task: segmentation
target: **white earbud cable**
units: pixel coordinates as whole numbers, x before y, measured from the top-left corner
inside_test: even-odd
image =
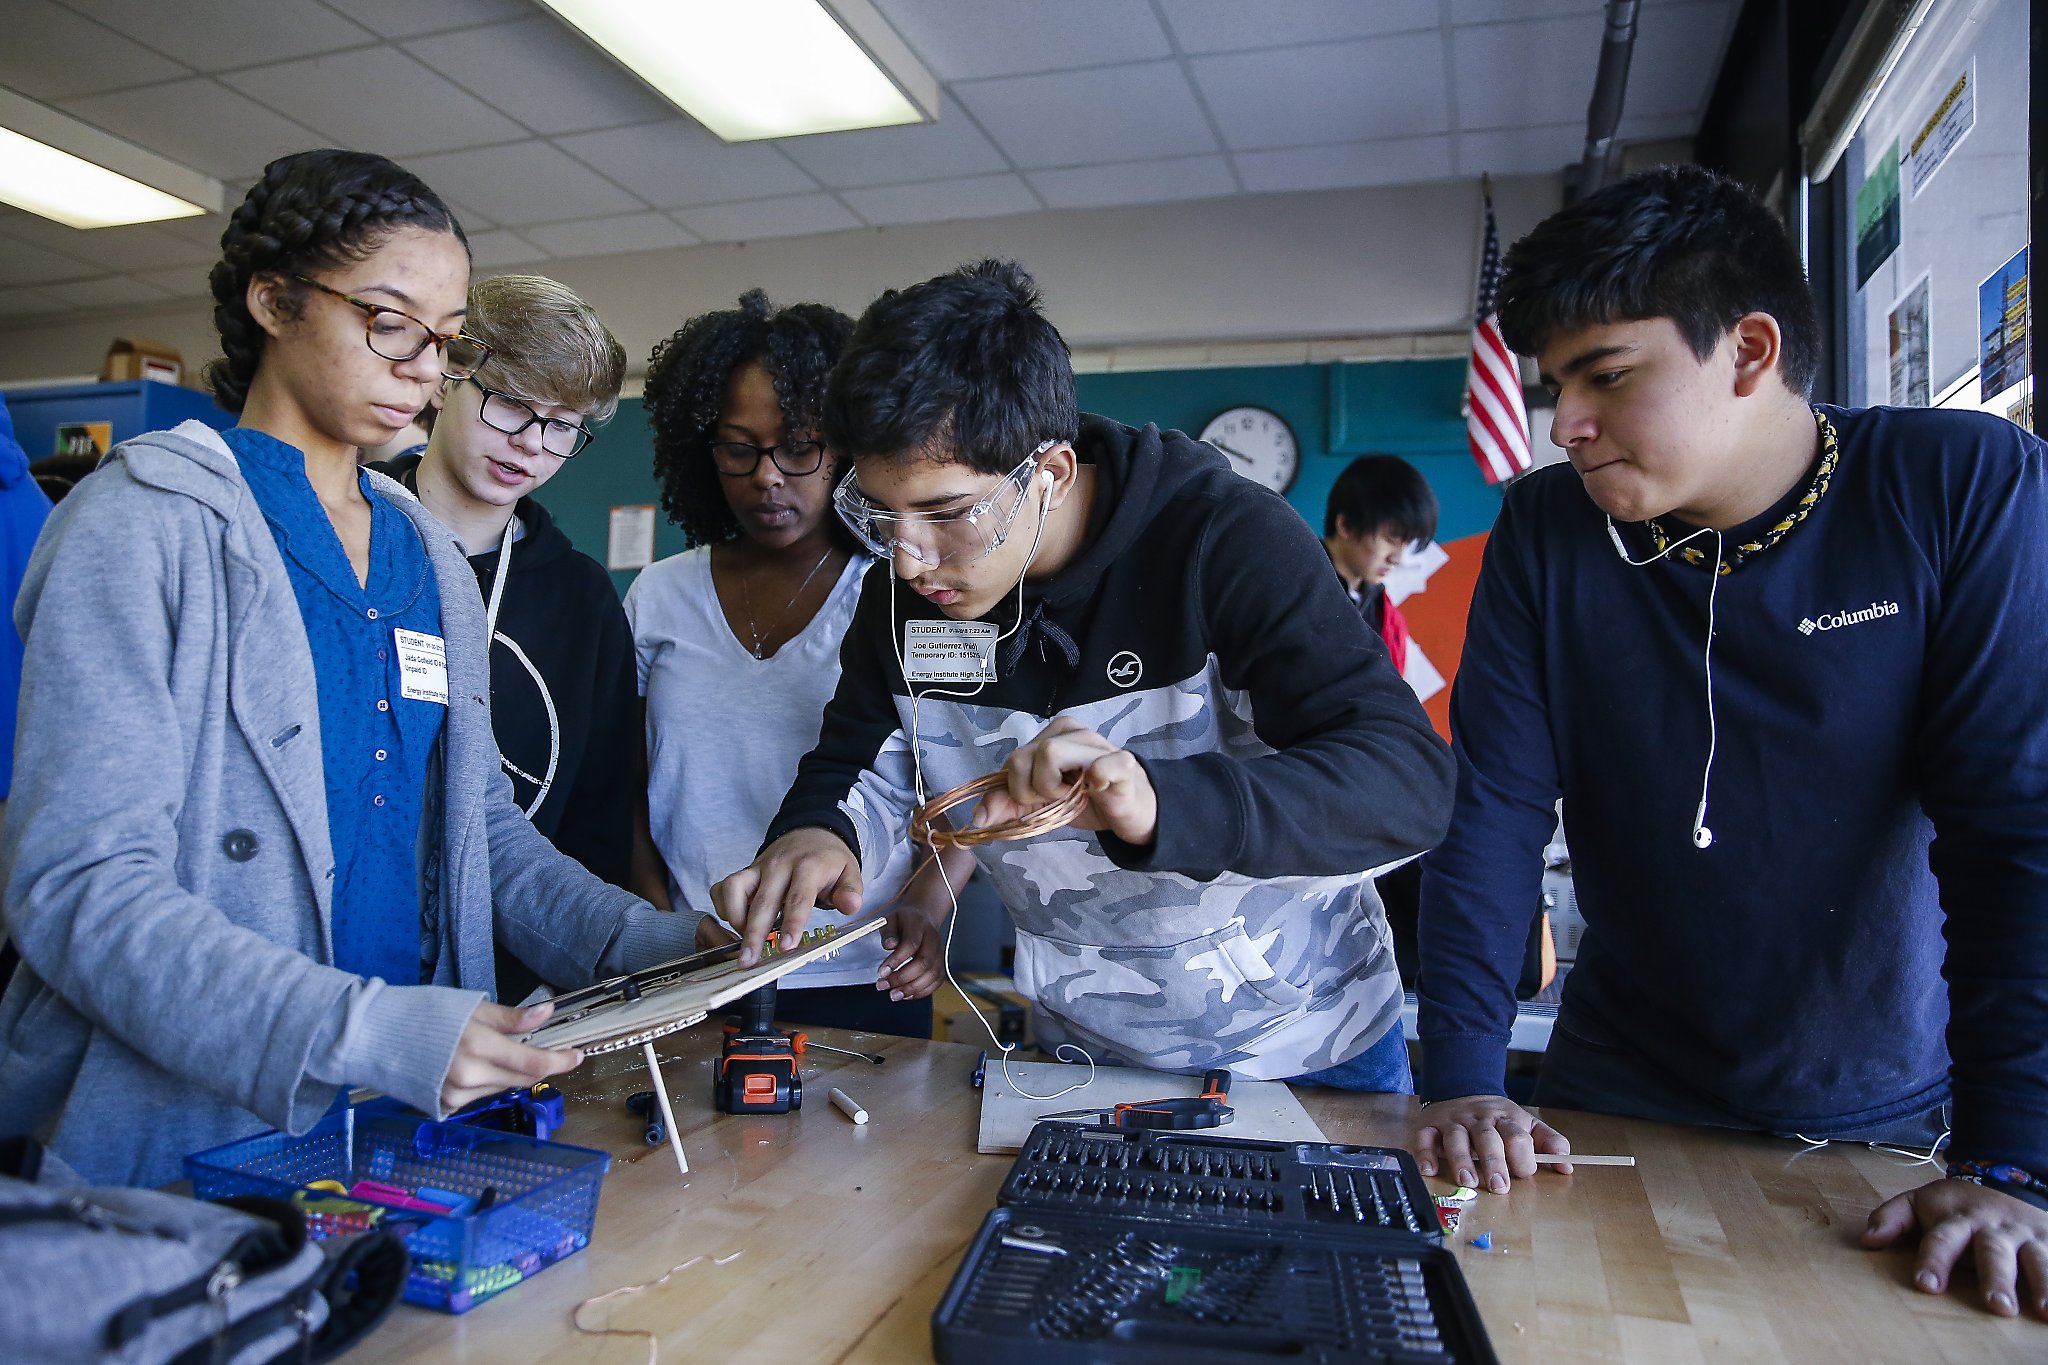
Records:
[[[929,799],[921,762],[920,693],[910,679],[900,641],[893,562],[886,566],[892,577],[888,594],[890,609],[890,639],[910,702],[911,726],[910,743],[915,798],[920,807]],[[1085,1061],[1090,1071],[1085,1079],[1049,1094],[1039,1095],[1020,1086],[1011,1071],[1011,1055],[1019,1045],[1000,1040],[982,1010],[975,1008],[973,1012],[1000,1055],[1005,1080],[1017,1094],[1038,1101],[1052,1100],[1089,1086],[1095,1078],[1097,1064],[1085,1048],[1063,1041],[1052,1054],[1063,1062],[1072,1062],[1074,1055]],[[1049,512],[1049,497],[1054,480],[1050,471],[1043,472],[1041,510],[1027,559],[1016,585],[1017,603],[1016,620],[991,644],[991,652],[1020,628],[1024,617],[1024,584],[1039,549]],[[960,914],[958,891],[935,849],[930,860],[936,867],[951,904],[941,951],[941,965],[949,984],[966,999],[966,993],[953,973],[950,960],[951,943]],[[986,687],[985,679],[967,691],[928,689],[921,695],[966,699],[975,697]]]
[[[1711,664],[1716,618],[1718,582],[1722,574],[1723,534],[1716,528],[1703,528],[1670,544],[1652,556],[1639,560],[1631,557],[1610,515],[1606,520],[1607,533],[1623,561],[1633,566],[1644,567],[1658,562],[1700,536],[1713,535],[1716,547],[1714,561],[1710,571],[1707,633],[1703,657],[1707,716],[1709,723],[1709,745],[1702,776],[1700,799],[1693,824],[1692,840],[1696,848],[1703,851],[1713,846],[1714,834],[1706,823],[1712,770],[1718,742],[1718,733]]]

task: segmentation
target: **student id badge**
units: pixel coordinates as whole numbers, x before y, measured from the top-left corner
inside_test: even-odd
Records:
[[[909,683],[982,683],[996,681],[994,654],[999,632],[993,623],[946,620],[915,620],[904,622],[902,662],[906,679]]]
[[[448,705],[447,665],[445,642],[440,636],[398,628],[393,631],[400,669],[402,698]]]

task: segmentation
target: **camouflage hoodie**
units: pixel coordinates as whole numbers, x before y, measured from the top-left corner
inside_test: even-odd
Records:
[[[1040,1039],[1072,1039],[1103,1057],[1179,1072],[1226,1065],[1251,1078],[1285,1078],[1333,1065],[1363,1051],[1398,1023],[1401,989],[1371,873],[1421,853],[1443,835],[1453,790],[1450,754],[1340,585],[1315,534],[1282,497],[1233,473],[1218,452],[1183,435],[1083,416],[1076,452],[1098,473],[1088,537],[1080,554],[1025,601],[1022,625],[998,652],[997,679],[979,687],[918,683],[915,717],[925,791],[934,794],[993,770],[1058,714],[1074,717],[1140,758],[1159,796],[1159,829],[1150,848],[1074,828],[976,851],[1017,925],[1017,985],[1035,1001]],[[915,800],[912,697],[890,624],[906,632],[943,614],[887,575],[870,575],[844,645],[842,681],[768,837],[806,826],[828,827],[850,842],[872,876],[903,837]],[[984,619],[1007,629],[1019,608],[1010,596]]]

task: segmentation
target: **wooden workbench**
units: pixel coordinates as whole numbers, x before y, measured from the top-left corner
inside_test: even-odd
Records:
[[[668,1041],[662,1054],[693,1171],[685,1184],[667,1148],[647,1148],[622,1099],[647,1083],[636,1053],[594,1059],[564,1082],[571,1106],[562,1139],[613,1151],[591,1247],[460,1318],[404,1305],[349,1361],[554,1362],[630,1365],[647,1359],[644,1338],[578,1336],[569,1319],[578,1302],[704,1256],[660,1287],[587,1310],[586,1323],[659,1332],[662,1361],[893,1365],[931,1359],[930,1315],[1012,1161],[974,1153],[979,1094],[968,1086],[974,1047],[818,1031],[817,1038],[888,1054],[884,1067],[814,1052],[805,1070],[807,1103],[795,1116],[718,1116],[708,1105],[715,1032],[701,1027]],[[1912,1290],[1907,1252],[1864,1253],[1855,1242],[1869,1208],[1929,1176],[1862,1149],[1800,1152],[1793,1143],[1596,1116],[1551,1113],[1580,1150],[1637,1155],[1637,1169],[1586,1168],[1570,1178],[1548,1174],[1472,1205],[1455,1245],[1495,1347],[1503,1362],[1688,1361],[2019,1362],[2048,1360],[2048,1323],[1996,1319],[1959,1294],[1936,1298]],[[1400,1145],[1412,1101],[1316,1090],[1302,1094],[1331,1140]],[[830,1085],[848,1090],[872,1116],[858,1128],[827,1102]],[[1470,1234],[1492,1231],[1494,1251],[1472,1249]]]

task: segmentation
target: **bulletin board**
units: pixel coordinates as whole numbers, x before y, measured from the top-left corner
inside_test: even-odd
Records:
[[[1946,406],[1984,409],[2031,425],[2028,362],[2031,316],[2028,261],[2028,0],[1938,0],[1875,96],[1844,159],[1849,207],[1845,216],[1848,401],[1853,405]]]

